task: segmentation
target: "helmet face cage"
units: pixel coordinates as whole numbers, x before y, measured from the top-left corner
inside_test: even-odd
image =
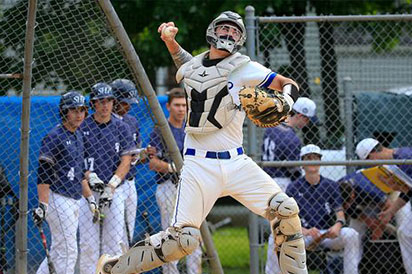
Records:
[[[246,29],[243,22],[242,17],[238,14],[230,11],[226,11],[222,13],[210,23],[206,32],[206,39],[209,44],[220,50],[224,50],[232,54],[238,51],[242,47],[246,40]],[[233,25],[237,26],[241,34],[239,39],[236,41],[228,36],[227,35],[218,37],[216,33],[217,28],[222,25],[229,27],[233,27]]]
[[[87,111],[86,101],[84,96],[83,95],[76,91],[69,91],[61,96],[59,104],[59,113],[61,118],[64,119],[66,118],[66,115],[68,111],[69,110],[67,109],[83,107]]]
[[[114,96],[117,101],[121,102],[125,102],[129,104],[137,104],[138,102],[138,92],[136,87],[132,81],[125,79],[118,79],[113,81],[110,85],[112,87]]]

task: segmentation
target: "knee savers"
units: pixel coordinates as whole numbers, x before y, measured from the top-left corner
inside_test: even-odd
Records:
[[[160,266],[165,263],[177,260],[193,252],[199,246],[200,240],[200,232],[197,228],[189,227],[185,227],[181,228],[169,228],[165,231],[156,234],[145,240],[139,242],[120,257],[118,262],[113,267],[111,273],[114,274],[128,274],[145,272]]]
[[[298,215],[299,211],[298,205],[294,199],[289,197],[284,193],[278,193],[269,201],[267,213],[267,217],[271,222],[271,226],[276,246],[280,249],[279,258],[279,263],[282,274],[291,273],[303,274],[307,273],[305,248],[300,219]]]

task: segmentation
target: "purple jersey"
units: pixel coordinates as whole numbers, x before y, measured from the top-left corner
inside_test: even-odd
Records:
[[[97,123],[92,115],[85,119],[81,126],[81,130],[84,138],[85,156],[85,162],[86,170],[92,171],[96,173],[98,177],[106,183],[109,181],[119,166],[122,156],[136,153],[136,146],[133,140],[132,134],[128,125],[113,115],[108,123]]]
[[[263,152],[262,159],[264,161],[288,161],[299,160],[300,151],[301,147],[301,142],[294,129],[285,124],[282,124],[278,126],[273,128],[269,128],[265,130],[262,148]],[[269,168],[264,168],[265,172],[267,172],[272,178],[277,177],[292,177],[292,175],[296,169],[281,167],[283,168],[274,167]]]
[[[361,206],[380,205],[386,201],[386,196],[384,192],[383,192],[371,182],[359,171],[346,175],[338,181],[341,182],[348,181],[353,186],[354,192],[355,197],[350,206],[346,211],[348,215],[354,218],[357,218],[358,212],[357,208]]]
[[[157,148],[157,155],[161,160],[168,161],[166,157],[167,153],[166,148],[163,141],[160,130],[156,127],[151,134],[150,137],[150,145]],[[169,121],[168,123],[170,128],[176,141],[178,147],[181,154],[182,155],[183,155],[183,151],[185,135],[185,124],[184,122],[181,128],[175,128]],[[171,178],[177,177],[175,176],[170,176],[170,174],[158,173],[157,176],[157,183],[161,183]]]
[[[404,147],[400,148],[394,149],[393,158],[398,160],[399,159],[412,159],[412,148],[408,147]],[[399,165],[398,167],[410,177],[412,178],[412,165]]]
[[[303,176],[297,180],[290,183],[286,190],[286,194],[295,199],[299,207],[300,211],[299,216],[300,216],[303,227],[308,228],[315,227],[319,229],[327,229],[335,223],[336,217],[335,213],[342,210],[342,200],[338,183],[336,182],[321,176],[318,184],[314,185],[309,184]]]
[[[50,186],[50,189],[54,192],[77,200],[81,198],[82,192],[81,181],[83,177],[83,159],[84,148],[82,136],[80,131],[70,132],[62,125],[58,125],[51,130],[43,139],[40,151],[39,160],[48,162],[52,165],[54,177]]]
[[[133,138],[135,144],[137,148],[141,148],[142,141],[141,140],[138,122],[136,118],[128,114],[125,114],[122,118],[122,116],[117,115],[113,115],[118,118],[124,122],[128,125],[131,131]],[[136,176],[137,171],[137,167],[135,166],[131,166],[129,171],[125,178],[131,180]]]

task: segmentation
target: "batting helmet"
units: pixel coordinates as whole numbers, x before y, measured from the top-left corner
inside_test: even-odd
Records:
[[[93,101],[95,100],[109,98],[107,99],[114,98],[113,92],[111,86],[106,83],[102,82],[99,82],[92,86],[90,94],[90,100]]]
[[[242,47],[246,40],[246,29],[241,16],[235,12],[229,11],[225,11],[212,21],[209,25],[206,32],[206,39],[209,44],[220,50],[224,50],[232,54],[238,51]],[[241,33],[241,37],[236,41],[229,39],[226,37],[218,37],[216,33],[216,27],[223,24],[228,23],[235,24],[238,28]]]
[[[133,82],[127,79],[115,79],[110,85],[112,88],[115,99],[119,101],[120,102],[125,102],[129,104],[137,104],[138,102],[138,92],[136,87]]]
[[[69,91],[61,96],[59,104],[59,111],[60,117],[64,119],[67,113],[68,109],[73,108],[84,107],[87,111],[87,106],[86,104],[85,97],[77,91],[71,90],[73,91]]]

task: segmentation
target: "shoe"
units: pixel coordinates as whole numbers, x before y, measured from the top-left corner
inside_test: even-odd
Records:
[[[111,271],[113,267],[118,261],[120,256],[112,256],[105,254],[104,254],[99,258],[96,269],[96,274],[111,274]]]

